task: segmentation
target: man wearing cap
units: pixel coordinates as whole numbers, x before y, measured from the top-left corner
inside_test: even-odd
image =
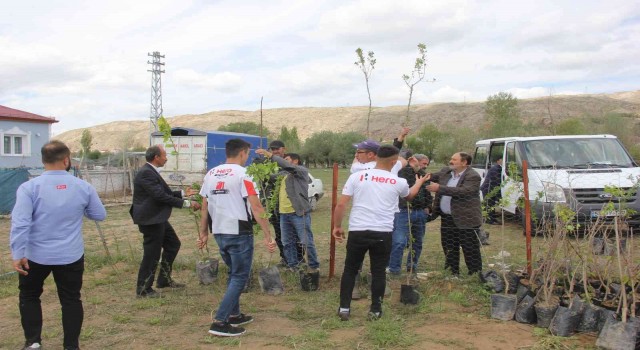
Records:
[[[376,154],[380,146],[378,142],[372,139],[368,139],[352,146],[356,148],[355,156],[350,171],[351,175],[356,172],[375,168],[376,164]],[[393,146],[401,150],[405,138],[410,129],[405,127],[401,131],[398,137],[394,139]],[[406,159],[400,156],[398,160],[394,165],[391,172],[397,175],[400,169],[406,165]]]
[[[286,257],[284,246],[282,240],[282,235],[280,225],[279,200],[275,200],[276,205],[272,209],[269,221],[274,228],[275,238],[279,251],[281,259],[279,264],[281,267],[285,267],[289,265]],[[283,158],[285,157],[286,149],[285,144],[280,140],[273,140],[269,145],[270,154]],[[274,189],[277,180],[279,176],[285,176],[289,173],[285,171],[280,171],[278,174],[271,176],[265,190],[265,198],[271,198],[272,195],[278,195],[278,193],[271,193]],[[304,258],[303,249],[297,237],[294,237],[296,250],[298,261],[302,261]]]

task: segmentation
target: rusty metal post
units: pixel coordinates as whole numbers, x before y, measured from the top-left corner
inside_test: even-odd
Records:
[[[329,279],[333,278],[335,274],[335,239],[332,234],[335,225],[334,218],[334,213],[337,202],[338,175],[338,164],[334,162],[333,167],[332,190],[331,218],[330,241],[330,258],[329,275]]]
[[[523,169],[523,177],[524,203],[524,207],[525,225],[524,225],[526,237],[526,244],[527,266],[527,273],[530,278],[532,274],[532,262],[531,239],[531,208],[529,199],[528,172],[528,163],[525,159],[522,163]]]

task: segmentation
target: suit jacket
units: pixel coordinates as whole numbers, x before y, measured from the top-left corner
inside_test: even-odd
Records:
[[[161,176],[151,165],[147,163],[139,171],[134,180],[133,202],[129,212],[135,224],[142,225],[149,225],[162,223],[168,220],[171,214],[172,207],[182,208],[183,204],[182,195],[181,191],[172,191]]]
[[[435,216],[443,214],[440,207],[441,197],[444,195],[451,196],[451,213],[455,225],[459,228],[476,228],[481,226],[482,222],[481,204],[479,195],[481,178],[479,174],[469,166],[462,175],[456,187],[447,187],[447,183],[452,177],[452,170],[447,167],[443,169],[438,173],[432,175],[431,181],[438,183],[441,187],[435,195],[433,212]]]

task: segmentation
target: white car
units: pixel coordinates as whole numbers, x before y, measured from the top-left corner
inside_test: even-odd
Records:
[[[309,174],[310,182],[308,186],[308,196],[312,211],[317,208],[317,201],[323,197],[324,193],[323,184],[321,180],[316,178]]]

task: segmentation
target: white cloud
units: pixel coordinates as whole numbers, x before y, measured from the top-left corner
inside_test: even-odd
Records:
[[[223,91],[230,92],[237,91],[243,83],[242,77],[236,74],[230,72],[226,72],[211,74],[202,74],[190,69],[180,69],[173,74],[173,78],[177,84],[180,84],[186,87],[211,88],[218,91]]]
[[[0,104],[58,118],[54,129],[60,131],[116,120],[149,118],[150,77],[147,53],[157,50],[164,54],[163,99],[165,115],[203,113],[216,109],[258,109],[261,95],[265,97],[265,107],[366,105],[368,101],[362,73],[353,65],[356,47],[374,51],[378,60],[370,84],[374,106],[405,105],[409,94],[400,76],[411,71],[419,41],[428,44],[427,78],[437,78],[436,84],[417,84],[412,103],[479,101],[500,91],[510,91],[520,98],[547,96],[552,89],[556,95],[572,92],[597,93],[639,89],[640,57],[640,3],[625,0],[593,1],[544,0],[519,3],[469,0],[439,1],[412,0],[392,2],[380,0],[336,1],[235,1],[157,0],[90,2],[36,0],[6,3],[0,15]]]

